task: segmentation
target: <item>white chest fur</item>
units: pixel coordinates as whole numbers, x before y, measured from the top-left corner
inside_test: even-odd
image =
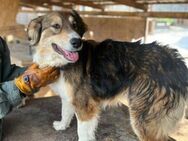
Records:
[[[70,101],[71,99],[69,92],[70,94],[70,88],[68,88],[68,84],[66,83],[64,78],[63,71],[61,71],[59,79],[55,82],[51,84],[50,85],[51,89],[63,99],[67,101]]]
[[[55,82],[51,84],[50,85],[50,86],[54,92],[60,96],[61,97],[62,107],[61,116],[61,120],[59,121],[54,121],[53,123],[53,127],[57,130],[64,130],[68,127],[69,127],[71,120],[74,115],[75,112],[74,107],[71,102],[72,100],[72,96],[73,92],[72,85],[71,85],[66,81],[65,80],[64,75],[62,70],[59,78],[56,82]]]

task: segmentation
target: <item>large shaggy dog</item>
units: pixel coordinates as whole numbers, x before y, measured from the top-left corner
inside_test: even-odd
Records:
[[[77,116],[79,141],[95,141],[95,130],[97,126],[100,115],[101,109],[109,105],[116,105],[122,101],[128,105],[130,114],[131,124],[140,141],[169,141],[174,140],[167,135],[175,128],[178,121],[182,118],[187,97],[188,75],[188,70],[182,58],[177,50],[162,46],[156,43],[146,44],[142,44],[139,42],[123,42],[111,40],[106,40],[99,43],[93,41],[81,40],[82,37],[86,30],[86,27],[79,15],[74,11],[70,12],[52,13],[38,18],[31,21],[28,28],[28,33],[31,44],[36,47],[36,52],[33,60],[42,67],[49,66],[61,67],[61,75],[58,81],[51,85],[52,89],[59,94],[62,100],[62,117],[61,121],[56,121],[52,124],[56,130],[65,130],[69,125],[74,114]]]

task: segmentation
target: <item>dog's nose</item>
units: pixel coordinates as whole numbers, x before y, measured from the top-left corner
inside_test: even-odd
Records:
[[[83,41],[79,38],[72,38],[70,41],[71,45],[75,48],[79,48],[81,46],[82,42]]]

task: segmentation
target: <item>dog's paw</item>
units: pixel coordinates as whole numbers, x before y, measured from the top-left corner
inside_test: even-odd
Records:
[[[188,108],[186,108],[185,113],[185,118],[188,119]]]
[[[65,125],[63,121],[54,121],[53,124],[53,128],[57,131],[62,130],[64,130],[69,127]]]
[[[103,140],[105,141],[114,141],[112,138],[108,137]]]
[[[168,141],[177,141],[173,138],[169,137]]]
[[[94,138],[96,137],[91,136],[91,137],[86,135],[85,137],[84,135],[78,138],[80,139],[77,141],[98,141]]]
[[[96,139],[80,139],[77,141],[96,141]]]
[[[27,101],[31,99],[31,97],[27,96],[22,99],[20,104],[18,106],[17,104],[17,109],[19,109],[26,106],[27,105]]]
[[[15,107],[18,109],[22,108],[26,106],[26,104],[21,102],[20,104]]]

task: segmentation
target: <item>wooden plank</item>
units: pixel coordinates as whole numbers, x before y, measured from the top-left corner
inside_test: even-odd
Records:
[[[120,4],[126,5],[132,7],[144,10],[145,10],[148,8],[143,4],[136,3],[134,0],[113,0],[113,2]]]
[[[144,37],[144,43],[146,43],[148,35],[149,23],[149,18],[148,17],[144,17],[145,21],[145,25],[144,30],[145,30]],[[148,5],[146,9],[144,12],[148,12],[150,8]]]
[[[42,5],[45,3],[47,3],[43,0],[36,0],[38,1],[34,0],[26,0],[28,1],[24,0],[19,0],[19,4],[24,5],[36,6],[40,7],[49,8],[49,6]]]
[[[68,9],[72,9],[72,5],[65,5],[61,2],[52,2],[48,0],[37,1],[31,0],[30,1],[26,3],[25,0],[20,0],[20,4],[21,6],[32,7],[42,7],[51,9],[51,6],[57,6]],[[43,5],[46,3],[48,5]]]
[[[157,0],[159,1],[155,0],[146,0],[148,1],[144,0],[136,0],[137,3],[144,4],[184,4],[188,3],[188,1],[186,0],[179,1],[181,0],[178,1],[178,0],[171,1],[173,0]]]
[[[146,17],[161,18],[177,18],[188,19],[188,12],[104,12],[90,11],[84,12],[80,11],[79,13],[85,15],[97,15],[112,16],[120,16],[124,17],[128,16],[137,17]]]
[[[1,19],[0,23],[0,27],[9,26],[15,25],[16,23],[16,16],[19,9],[19,0],[0,0],[0,11],[1,9],[0,15],[0,19]]]
[[[65,5],[61,2],[49,2],[46,4],[57,6],[68,9],[72,9],[72,5]]]
[[[31,4],[20,2],[19,5],[22,6],[23,6],[35,9],[35,8],[40,7],[46,8],[49,9],[50,7],[51,6],[46,6],[41,3],[42,4],[35,3],[37,4],[33,3]]]
[[[177,18],[188,19],[188,12],[151,12],[147,13],[144,13],[143,16],[151,17],[158,18]]]
[[[72,7],[73,5],[72,4],[68,5],[66,5],[62,3],[62,7],[65,8],[70,9],[74,8]]]
[[[101,9],[102,11],[103,7],[103,6],[99,4],[96,4],[91,1],[87,1],[75,0],[65,0],[61,1],[59,0],[58,2],[58,0],[55,2],[54,2],[50,0],[26,0],[28,1],[24,0],[20,0],[20,2],[28,4],[37,5],[43,6],[44,3],[48,3],[50,5],[62,6],[67,7],[62,3],[66,2],[73,3],[71,4],[77,5],[81,5],[90,7],[98,9]]]
[[[147,18],[145,17],[161,18],[177,18],[188,19],[188,12],[107,12],[91,11],[78,11],[78,13],[80,13],[82,15],[99,16],[99,15],[103,16],[107,16],[124,17],[140,17]],[[34,11],[33,12],[43,13],[47,13],[50,11]],[[31,13],[32,11],[24,10],[21,10],[21,12],[26,12]]]
[[[30,9],[35,9],[37,6],[32,5],[24,3],[19,3],[19,6],[23,7],[32,8]]]
[[[103,7],[103,6],[99,4],[96,4],[91,1],[87,1],[75,0],[65,0],[62,2],[70,2],[76,5],[81,5],[90,7],[98,9],[101,9],[102,11]]]

